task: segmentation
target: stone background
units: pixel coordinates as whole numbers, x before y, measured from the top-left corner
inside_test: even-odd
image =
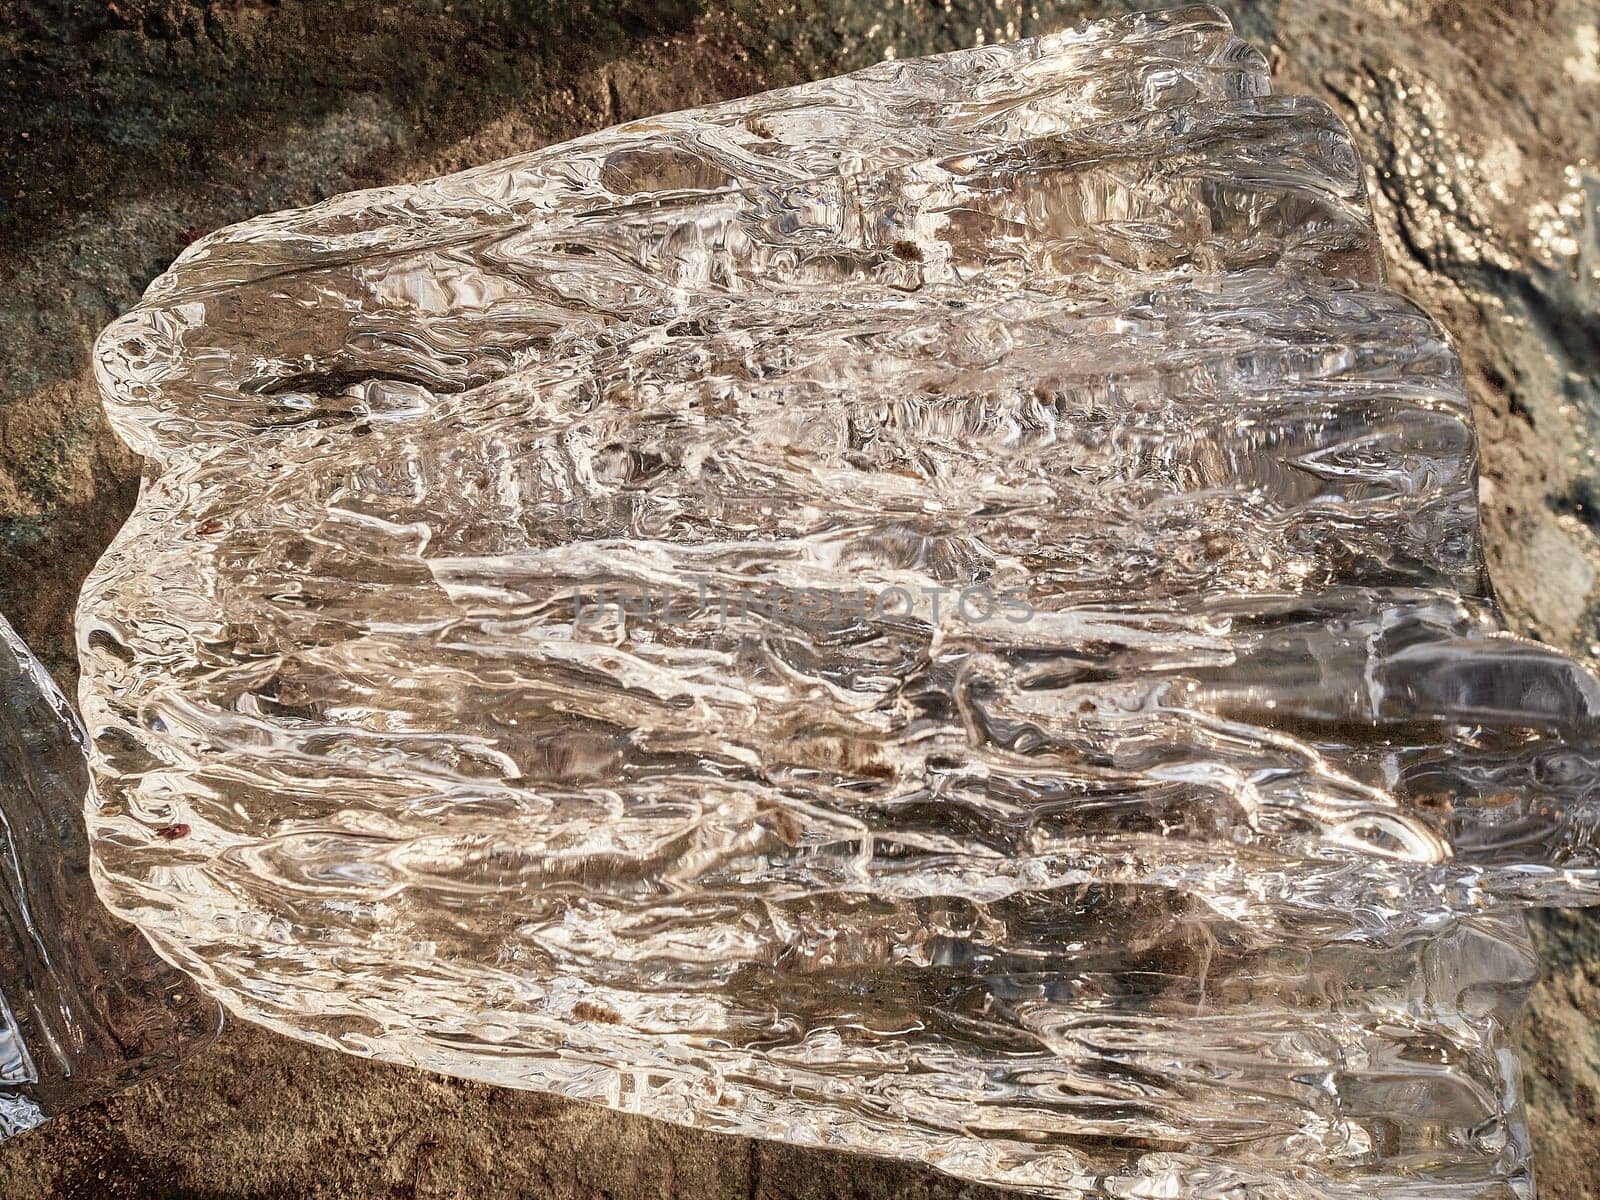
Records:
[[[0,0],[0,606],[71,691],[70,615],[81,579],[132,505],[139,467],[104,426],[86,361],[93,338],[194,237],[224,223],[353,188],[444,173],[627,119],[850,70],[877,60],[1026,35],[1127,5],[959,0],[627,0],[609,5],[501,0]],[[1245,0],[1225,4],[1240,31],[1270,53],[1278,91],[1321,95],[1350,121],[1363,153],[1396,284],[1445,321],[1463,350],[1483,443],[1482,499],[1492,568],[1513,627],[1584,655],[1600,655],[1600,27],[1598,0]],[[998,1196],[910,1168],[686,1131],[530,1094],[494,1090],[312,1049],[233,1023],[215,1048],[176,1071],[0,1147],[0,1200],[154,1198],[180,1200],[375,1197],[397,1200],[646,1200],[822,1200]],[[1538,927],[1548,963],[1524,1036],[1539,1173],[1545,1200],[1600,1198],[1600,915],[1548,914]]]

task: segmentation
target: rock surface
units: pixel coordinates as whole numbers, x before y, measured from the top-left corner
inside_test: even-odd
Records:
[[[933,20],[921,9],[816,2],[774,13],[757,4],[623,8],[600,20],[561,6],[526,19],[503,5],[201,5],[129,2],[90,10],[4,5],[2,127],[15,133],[0,201],[7,369],[0,377],[0,605],[70,687],[70,614],[78,583],[130,507],[136,468],[105,427],[86,365],[89,341],[189,239],[229,220],[367,184],[426,177],[633,117],[838,72],[884,58],[1018,36],[1083,16],[1088,5],[946,5]],[[1516,627],[1581,654],[1596,652],[1596,528],[1600,526],[1597,227],[1600,74],[1594,9],[1582,3],[1489,5],[1370,0],[1228,6],[1240,32],[1270,52],[1279,89],[1323,95],[1355,128],[1395,281],[1459,338],[1482,440],[1484,513],[1491,568]],[[532,1096],[500,1092],[319,1053],[236,1027],[201,1061],[0,1150],[0,1196],[973,1196],[973,1189],[913,1170],[685,1132]],[[1546,970],[1525,1038],[1536,1152],[1545,1197],[1596,1196],[1596,1078],[1600,1068],[1600,985],[1594,917],[1579,912],[1542,921]]]

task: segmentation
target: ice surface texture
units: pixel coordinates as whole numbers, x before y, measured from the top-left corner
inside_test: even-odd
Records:
[[[82,813],[89,782],[85,736],[71,708],[5,620],[0,618],[0,959],[0,1138],[21,1132],[74,1105],[102,1097],[147,1072],[173,1062],[214,1035],[221,1013],[189,980],[160,961],[136,930],[111,916],[95,897]]]
[[[1270,94],[1264,65],[1210,9],[1183,9],[914,62],[622,127],[452,177],[261,218],[198,241],[100,341],[97,363],[112,421],[150,463],[138,509],[85,588],[79,640],[98,797],[90,817],[109,902],[241,1015],[343,1049],[724,1130],[920,1159],[972,1179],[1077,1196],[1504,1198],[1531,1194],[1510,1027],[1535,971],[1521,906],[1596,897],[1600,685],[1560,654],[1501,634],[1478,543],[1474,436],[1456,354],[1433,321],[1387,289],[1353,144],[1326,107]]]

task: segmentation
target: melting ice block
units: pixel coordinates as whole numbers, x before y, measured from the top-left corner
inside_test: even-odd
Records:
[[[1355,151],[1338,118],[1315,101],[1270,96],[1263,65],[1210,9],[1185,9],[924,60],[629,125],[448,178],[261,218],[197,241],[101,339],[96,360],[113,423],[150,462],[138,508],[84,590],[79,637],[97,788],[93,835],[109,901],[236,1012],[346,1050],[723,1130],[924,1160],[970,1179],[1074,1196],[1505,1198],[1531,1194],[1510,1028],[1535,971],[1521,906],[1596,898],[1600,685],[1570,660],[1502,633],[1479,548],[1472,419],[1449,338],[1387,288]]]
[[[111,916],[94,896],[82,808],[89,789],[86,741],[74,712],[10,626],[0,617],[0,930],[0,1138],[22,1132],[73,1106],[99,1098],[201,1046],[215,1034],[221,1012],[187,978],[160,961],[136,930]]]

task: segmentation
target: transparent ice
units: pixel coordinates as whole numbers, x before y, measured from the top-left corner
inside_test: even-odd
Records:
[[[189,980],[160,961],[136,930],[108,913],[95,897],[82,813],[89,782],[85,737],[76,716],[42,667],[4,619],[0,617],[0,1139],[23,1132],[76,1105],[105,1096],[202,1045],[215,1034],[220,1012]]]
[[[1474,429],[1455,351],[1432,319],[1389,290],[1352,140],[1321,103],[1271,95],[1264,63],[1212,9],[1183,9],[922,60],[621,127],[454,176],[259,218],[197,241],[100,340],[96,364],[113,424],[149,463],[139,507],[86,586],[78,628],[97,793],[90,820],[109,902],[234,1011],[291,1034],[359,1053],[721,1130],[922,1160],[960,1176],[1059,1196],[1498,1199],[1532,1194],[1511,1032],[1535,970],[1522,907],[1593,901],[1600,890],[1600,683],[1556,651],[1503,634],[1478,543]]]

